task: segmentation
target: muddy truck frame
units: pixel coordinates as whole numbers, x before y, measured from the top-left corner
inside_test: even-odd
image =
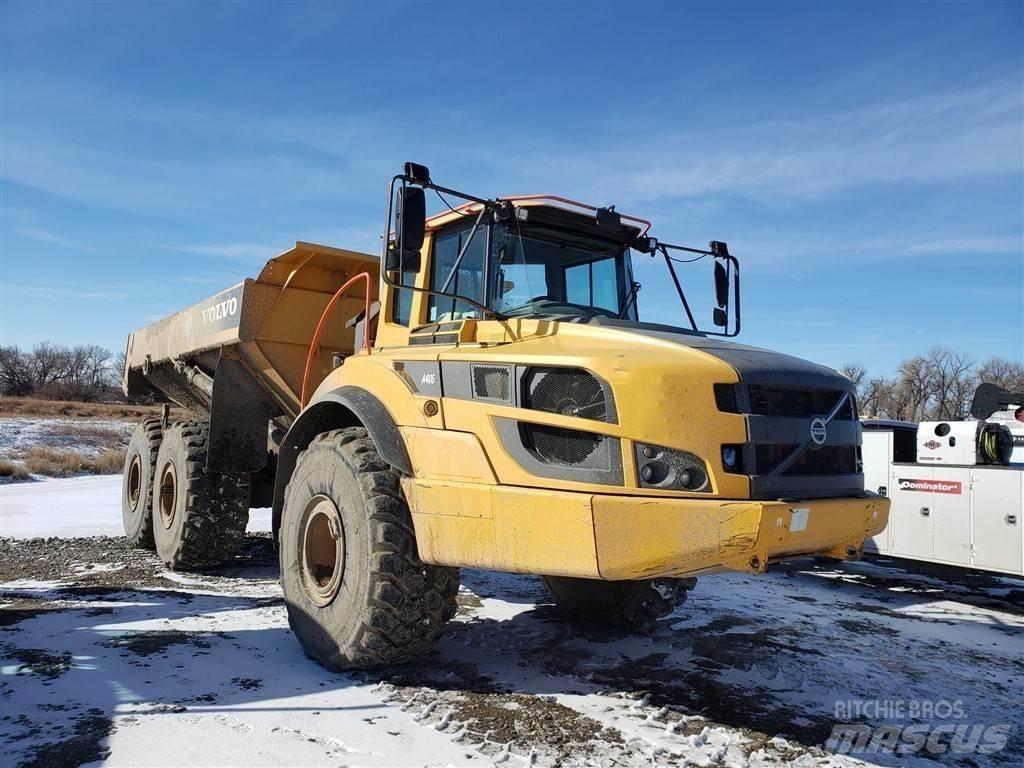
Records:
[[[646,220],[548,194],[485,199],[435,184],[425,166],[409,163],[391,181],[381,257],[302,242],[266,263],[259,275],[129,336],[123,390],[179,405],[193,415],[186,420],[148,419],[134,430],[125,463],[122,502],[125,531],[134,546],[153,548],[170,569],[211,569],[238,555],[251,507],[270,507],[290,625],[306,653],[332,670],[397,664],[429,650],[455,611],[461,566],[539,575],[564,613],[584,621],[644,627],[680,606],[698,576],[729,570],[758,574],[779,559],[808,555],[853,560],[888,521],[888,500],[865,491],[860,458],[861,433],[851,381],[830,369],[786,355],[730,342],[740,328],[739,262],[721,241],[695,249],[658,241]],[[679,298],[684,325],[668,327],[639,320],[632,254],[661,258]],[[676,266],[697,257],[714,260],[711,328],[700,329]],[[444,203],[441,213],[427,217],[426,193]]]

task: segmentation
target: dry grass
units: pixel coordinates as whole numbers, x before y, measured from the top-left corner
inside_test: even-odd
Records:
[[[92,468],[91,471],[95,474],[117,474],[123,471],[126,455],[126,450],[106,450],[93,459],[91,464]]]
[[[108,403],[87,403],[15,397],[0,397],[0,416],[10,417],[97,418],[112,420],[139,420],[149,417],[159,416],[161,409],[159,405],[139,405]],[[173,407],[171,411],[172,419],[186,418],[184,410]]]
[[[127,443],[128,436],[119,430],[100,426],[94,426],[87,423],[81,424],[65,424],[57,423],[61,425],[59,432],[61,436],[69,436],[77,438],[77,442],[83,442],[95,445],[111,451],[120,447],[122,443]]]
[[[29,473],[54,477],[63,477],[81,473],[104,474],[114,474],[122,471],[126,451],[114,450],[107,450],[93,458],[74,451],[61,450],[38,445],[29,450],[24,459],[24,465]]]
[[[17,462],[6,460],[0,460],[0,477],[8,478],[13,481],[25,480],[29,478],[29,474],[24,466]]]

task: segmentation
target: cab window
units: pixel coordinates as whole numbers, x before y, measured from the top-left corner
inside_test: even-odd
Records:
[[[482,227],[477,229],[459,266],[457,273],[448,286],[447,293],[459,294],[483,303],[483,267],[486,236]],[[435,240],[431,272],[431,289],[441,290],[452,271],[461,248],[465,246],[472,230],[467,228],[462,230],[441,235]],[[478,312],[471,304],[451,298],[430,295],[428,299],[428,321],[439,321],[478,316]]]

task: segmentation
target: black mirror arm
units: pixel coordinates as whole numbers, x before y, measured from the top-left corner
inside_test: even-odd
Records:
[[[383,237],[383,249],[380,264],[380,275],[383,282],[391,288],[456,299],[475,307],[499,320],[506,319],[504,315],[468,297],[456,294],[447,294],[436,290],[398,284],[391,278],[387,269],[387,252],[390,238],[396,182],[417,184],[439,190],[443,192],[459,196],[484,205],[484,212],[490,205],[485,199],[473,198],[467,195],[432,184],[426,185],[419,184],[416,180],[403,174],[397,174],[390,180],[386,226]]]
[[[658,248],[661,251],[680,299],[692,328],[695,331],[699,331],[697,324],[691,310],[671,259],[668,254],[668,248],[670,247],[682,250],[693,251],[694,249],[683,248],[675,246],[667,246],[659,243]]]

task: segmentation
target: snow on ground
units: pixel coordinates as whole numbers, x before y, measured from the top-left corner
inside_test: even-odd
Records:
[[[86,419],[14,418],[2,417],[0,421],[0,458],[21,458],[34,447],[46,447],[79,453],[92,458],[107,450],[127,447],[135,422],[116,420]]]
[[[118,536],[123,534],[120,506],[122,475],[90,476],[62,479],[41,479],[37,482],[0,485],[0,536],[16,538],[90,536],[95,535]],[[248,531],[270,531],[270,509],[252,510]]]
[[[103,759],[110,766],[227,765],[411,765],[815,765],[1021,765],[1024,664],[1024,580],[882,560],[837,566],[805,562],[783,564],[761,577],[728,574],[702,578],[686,604],[646,636],[572,625],[559,616],[535,578],[464,570],[459,612],[433,656],[405,667],[373,673],[331,674],[304,657],[288,628],[276,578],[276,556],[267,535],[253,534],[238,561],[214,575],[168,574],[151,554],[129,549],[122,538],[0,539],[0,737],[11,765],[75,764]],[[5,532],[10,518],[21,537],[52,535],[60,525],[79,534],[114,533],[120,524],[119,489],[114,477],[37,483],[0,492]],[[862,754],[858,760],[822,749],[836,721],[880,725],[1013,727],[1005,748],[990,754]]]

